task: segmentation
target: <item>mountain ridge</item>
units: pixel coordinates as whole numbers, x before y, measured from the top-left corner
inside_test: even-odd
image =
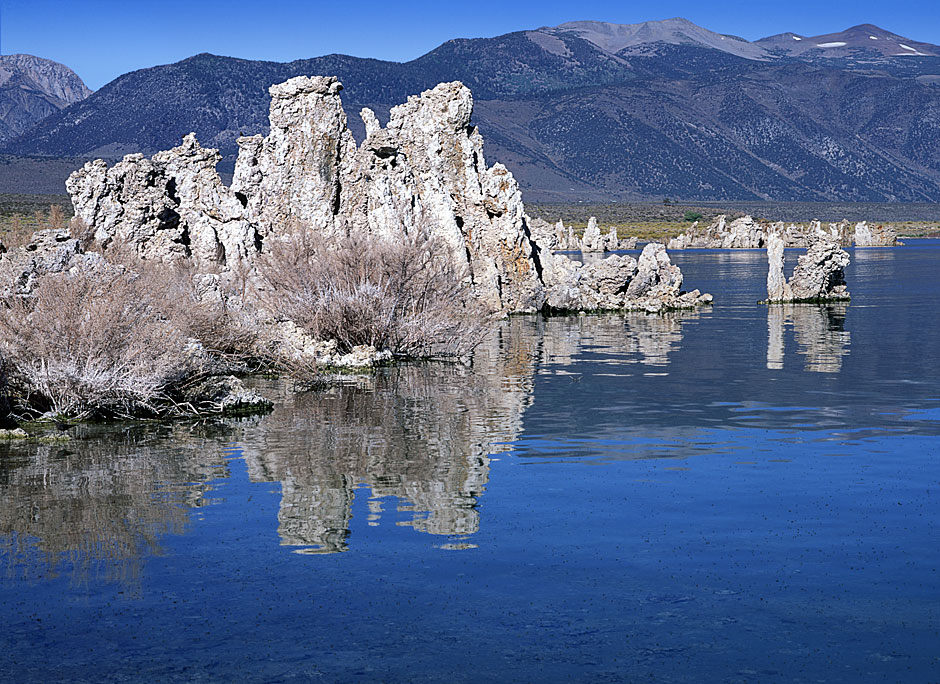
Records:
[[[859,201],[940,201],[940,58],[926,53],[938,48],[864,24],[814,39],[785,33],[750,42],[677,19],[628,25],[576,22],[481,39],[453,39],[409,62],[391,62],[336,54],[284,63],[199,54],[176,63],[125,73],[89,97],[49,117],[6,147],[6,153],[54,156],[116,156],[135,151],[150,153],[177,145],[181,136],[194,130],[203,144],[222,150],[223,170],[232,168],[238,135],[266,132],[267,86],[297,75],[336,74],[345,85],[344,100],[352,131],[361,139],[364,131],[357,111],[367,105],[384,121],[389,108],[442,81],[461,80],[472,89],[476,103],[474,119],[487,142],[487,158],[504,162],[517,177],[527,197],[543,201],[643,199],[667,196],[686,199],[853,199]],[[892,53],[896,46],[871,50],[864,40],[874,44],[887,35],[911,48],[903,58]],[[846,42],[841,47],[819,48],[818,42]],[[794,53],[787,42],[810,45]]]

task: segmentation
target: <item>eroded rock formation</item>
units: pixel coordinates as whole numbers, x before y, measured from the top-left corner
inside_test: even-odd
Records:
[[[152,156],[130,155],[110,169],[101,161],[91,162],[71,176],[67,184],[78,218],[90,227],[100,248],[129,248],[142,258],[164,260],[191,259],[197,268],[249,274],[268,243],[307,231],[334,236],[425,234],[437,238],[457,265],[466,271],[474,295],[492,311],[523,312],[553,306],[551,293],[564,290],[564,308],[669,308],[703,303],[703,298],[685,296],[674,284],[682,279],[665,270],[645,271],[620,262],[584,269],[556,262],[555,249],[565,249],[573,235],[535,237],[530,231],[517,182],[503,165],[486,166],[481,135],[470,123],[473,102],[469,89],[459,82],[443,83],[392,109],[388,125],[382,129],[371,110],[362,110],[367,136],[358,148],[349,130],[338,92],[343,88],[334,77],[298,77],[271,87],[270,134],[241,138],[232,187],[226,189],[215,170],[218,152],[200,147],[193,134],[185,137],[181,146]],[[595,220],[582,245],[598,251],[621,248],[614,230],[602,236]],[[632,285],[628,277],[643,271],[643,285]]]
[[[850,261],[848,253],[843,250],[835,239],[829,236],[815,235],[808,238],[809,246],[806,253],[800,256],[791,278],[787,281],[784,275],[784,241],[778,233],[771,233],[768,237],[767,251],[769,268],[767,282],[768,302],[802,302],[840,300],[848,300],[850,297],[844,277],[844,270]]]
[[[41,277],[47,275],[79,270],[86,272],[95,272],[114,268],[97,253],[84,253],[79,240],[73,238],[68,231],[49,229],[35,232],[29,242],[23,247],[8,251],[0,250],[0,297],[31,295]]]
[[[547,291],[546,305],[549,309],[559,311],[575,311],[580,310],[603,311],[629,309],[656,312],[671,308],[690,308],[712,302],[712,297],[697,290],[685,292],[681,289],[683,278],[680,269],[671,262],[664,246],[658,242],[646,245],[638,260],[629,255],[615,255],[584,265],[572,261],[561,255],[547,254],[543,260],[543,275]]]
[[[693,248],[726,249],[757,249],[767,247],[770,235],[776,234],[787,248],[808,247],[811,239],[816,236],[830,238],[844,248],[854,244],[859,247],[882,246],[893,246],[897,243],[895,231],[883,226],[872,229],[864,222],[859,223],[853,228],[849,222],[830,223],[826,230],[819,220],[814,220],[807,225],[779,222],[769,224],[758,222],[750,216],[741,217],[728,223],[726,215],[720,215],[706,228],[699,227],[696,221],[689,230],[668,241],[668,249],[673,250]]]
[[[526,217],[526,223],[534,240],[543,246],[554,251],[579,251],[583,253],[603,253],[612,251],[637,249],[637,237],[633,236],[620,239],[616,227],[611,227],[605,235],[601,232],[596,217],[591,216],[582,237],[578,237],[574,232],[572,227],[568,227],[560,220],[553,226],[545,221],[537,218]]]
[[[893,229],[882,225],[870,226],[865,222],[859,222],[855,228],[855,247],[876,247],[897,246],[897,234]]]

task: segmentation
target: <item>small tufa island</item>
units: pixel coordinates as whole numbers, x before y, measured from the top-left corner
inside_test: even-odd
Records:
[[[847,252],[841,248],[838,239],[825,235],[812,235],[807,239],[808,245],[806,253],[800,256],[791,278],[787,280],[784,274],[784,237],[778,233],[770,232],[767,237],[768,275],[767,279],[768,303],[805,302],[817,302],[849,300],[850,296],[844,276],[844,270],[849,264],[850,258]]]
[[[333,77],[298,77],[271,87],[270,134],[240,138],[233,183],[226,188],[216,170],[219,152],[201,147],[192,133],[178,147],[152,156],[129,155],[111,168],[102,160],[88,163],[66,181],[76,214],[70,231],[39,231],[26,246],[0,252],[0,389],[6,384],[7,412],[20,417],[75,415],[127,415],[250,410],[264,405],[232,375],[260,367],[307,377],[331,367],[368,367],[397,358],[460,356],[473,348],[494,316],[525,312],[637,310],[651,312],[708,305],[712,296],[682,289],[682,275],[661,244],[647,244],[639,258],[618,255],[584,266],[559,253],[551,231],[532,230],[515,178],[501,164],[485,165],[481,134],[471,124],[472,96],[461,82],[444,83],[392,109],[384,129],[370,109],[361,110],[367,138],[357,147],[340,102],[341,84]],[[589,247],[599,248],[603,236],[588,235]]]

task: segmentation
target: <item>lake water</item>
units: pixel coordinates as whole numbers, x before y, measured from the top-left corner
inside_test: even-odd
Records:
[[[856,250],[846,276],[854,299],[849,305],[761,307],[767,263],[762,251],[692,251],[673,254],[689,284],[716,295],[712,309],[652,316],[515,317],[501,324],[468,366],[401,365],[318,393],[295,394],[287,382],[258,381],[278,406],[268,417],[161,426],[81,427],[72,443],[0,449],[0,682],[938,682],[940,673],[940,243],[912,241],[904,248]]]

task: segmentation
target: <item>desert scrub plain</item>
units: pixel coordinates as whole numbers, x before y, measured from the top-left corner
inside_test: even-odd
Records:
[[[0,194],[0,240],[7,248],[20,246],[29,240],[33,232],[47,228],[66,229],[73,213],[70,197],[65,195],[21,194]]]

